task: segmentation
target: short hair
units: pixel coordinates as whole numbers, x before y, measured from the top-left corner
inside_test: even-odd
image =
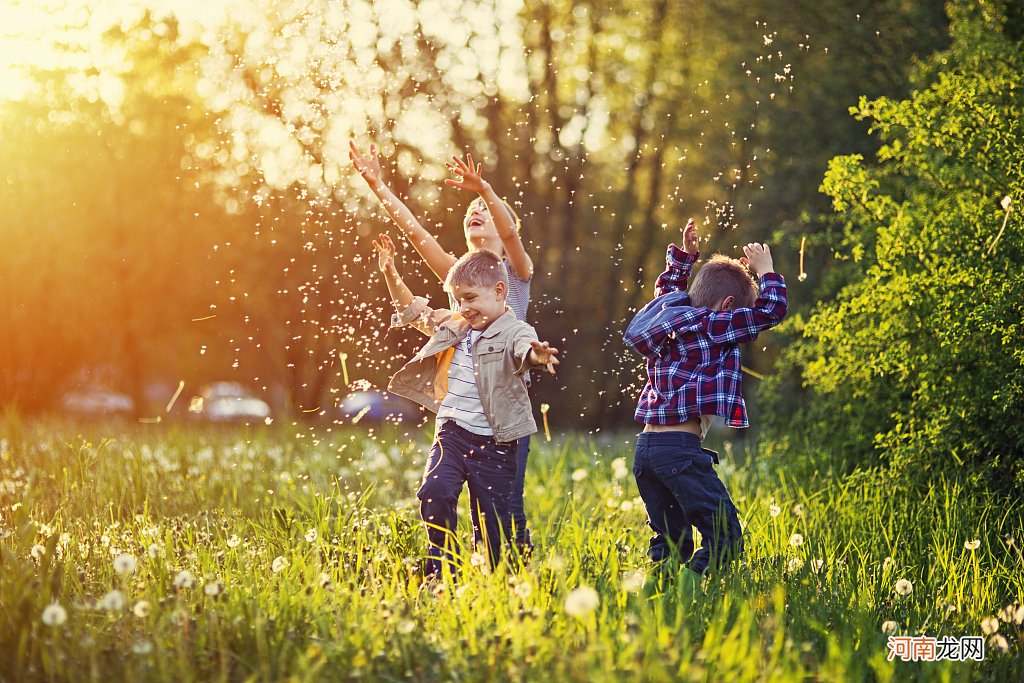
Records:
[[[521,219],[508,201],[502,198],[501,201],[505,207],[513,222],[516,232],[519,233],[521,229]],[[483,198],[478,196],[471,201],[467,206],[465,216],[467,216],[473,211],[475,206],[481,204],[483,208],[489,212],[489,208]]]
[[[456,287],[492,287],[501,281],[508,289],[508,274],[502,259],[492,251],[486,250],[479,250],[469,252],[458,259],[449,271],[444,284],[444,290],[450,292]]]
[[[698,307],[711,307],[729,296],[734,297],[735,308],[753,308],[759,293],[759,287],[741,261],[717,253],[707,263],[702,266],[694,277],[688,291],[692,303]]]

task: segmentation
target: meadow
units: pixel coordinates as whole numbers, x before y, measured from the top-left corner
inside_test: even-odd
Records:
[[[491,570],[466,544],[459,584],[449,591],[424,585],[419,566],[426,546],[414,498],[430,434],[421,430],[283,426],[223,430],[167,425],[79,425],[6,418],[0,428],[0,681],[46,680],[303,681],[326,680],[437,681],[589,681],[1024,680],[1024,566],[1020,511],[949,480],[913,493],[894,491],[866,472],[839,480],[784,466],[749,447],[721,442],[721,472],[745,523],[746,554],[734,567],[711,576],[693,602],[672,566],[653,571],[644,555],[649,531],[632,476],[632,434],[535,437],[525,493],[537,550],[527,563]],[[888,661],[888,635],[983,636],[986,645],[983,661]]]

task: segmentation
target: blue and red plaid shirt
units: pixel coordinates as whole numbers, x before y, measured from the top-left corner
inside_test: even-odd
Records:
[[[640,423],[664,425],[679,424],[699,415],[722,415],[729,427],[747,427],[749,423],[745,403],[740,393],[741,375],[741,358],[739,344],[755,340],[760,332],[781,323],[787,311],[786,287],[783,278],[776,273],[766,273],[760,279],[760,295],[753,307],[722,311],[693,306],[685,289],[690,272],[699,255],[690,255],[675,245],[669,245],[666,259],[668,268],[657,278],[655,298],[636,314],[624,336],[625,344],[646,358],[648,381],[639,398],[634,418]]]

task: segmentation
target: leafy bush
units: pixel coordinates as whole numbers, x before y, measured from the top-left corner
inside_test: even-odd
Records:
[[[822,186],[845,225],[843,250],[862,266],[834,298],[820,303],[806,319],[795,317],[786,329],[800,336],[783,356],[808,394],[796,420],[775,417],[774,428],[793,444],[805,438],[843,470],[884,462],[898,482],[924,482],[945,469],[968,471],[992,487],[1011,489],[1024,483],[1024,330],[1024,275],[1020,266],[1024,253],[1024,231],[1020,217],[1024,186],[1024,94],[1019,81],[1024,68],[1023,44],[1009,37],[1020,33],[1018,12],[1007,19],[1006,3],[950,3],[952,46],[916,69],[912,97],[903,101],[863,99],[851,112],[884,141],[874,165],[857,156],[836,157],[831,162]],[[769,384],[770,393],[781,394],[789,377]]]

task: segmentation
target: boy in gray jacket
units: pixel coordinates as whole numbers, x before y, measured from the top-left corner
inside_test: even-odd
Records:
[[[374,242],[381,269],[398,313],[393,318],[392,326],[412,325],[431,338],[391,380],[388,390],[410,399],[437,413],[437,434],[426,464],[424,480],[417,494],[422,518],[426,522],[429,547],[428,574],[440,577],[446,561],[454,574],[452,559],[457,549],[455,538],[458,500],[464,483],[468,483],[471,506],[479,511],[487,551],[492,567],[500,559],[502,537],[513,540],[510,503],[516,472],[516,442],[537,430],[523,376],[531,367],[543,367],[554,375],[558,350],[539,340],[533,327],[519,320],[506,304],[508,274],[499,256],[487,250],[470,252],[458,260],[448,273],[444,286],[458,306],[458,311],[430,308],[424,298],[414,297],[401,278],[394,263],[395,247],[386,233]]]

